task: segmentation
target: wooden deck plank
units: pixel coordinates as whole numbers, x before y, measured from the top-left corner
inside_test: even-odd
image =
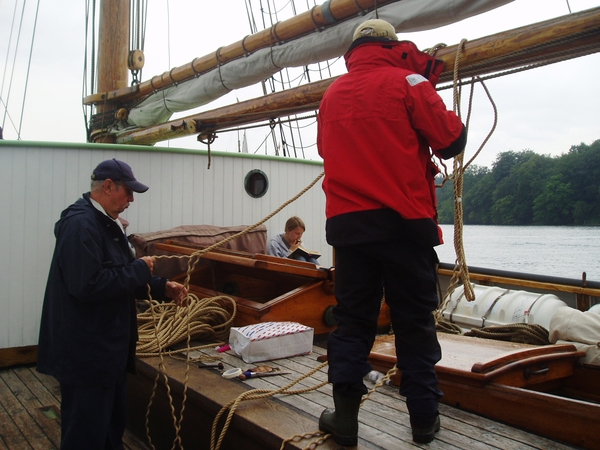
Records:
[[[2,397],[4,394],[0,385],[0,449],[31,449],[31,448],[20,431],[18,427],[14,422],[8,412],[3,406]],[[0,379],[0,384],[4,384],[3,383]]]
[[[367,445],[377,442],[381,448],[399,448],[413,445],[408,413],[404,401],[397,393],[397,389],[387,386],[383,386],[365,402],[361,408],[359,416],[360,427],[359,436],[362,443]],[[281,401],[292,407],[301,407],[306,412],[310,414],[317,420],[324,408],[333,406],[331,391],[331,386],[327,385],[317,391],[297,396],[276,397]],[[450,430],[445,439],[439,439],[437,445],[438,449],[453,448],[470,448],[475,449],[508,448],[512,441],[503,443],[496,447],[489,444],[483,444],[465,435]],[[270,377],[244,381],[255,388],[264,389],[276,389],[283,386],[293,380],[283,378],[290,375],[279,377]],[[286,369],[290,368],[290,364],[282,361]],[[272,363],[280,363],[279,360]],[[388,393],[382,394],[382,390]]]
[[[58,382],[52,377],[38,373],[33,366],[19,366],[0,370],[0,450],[29,449],[41,448],[45,450],[51,450],[60,448],[60,388]],[[146,450],[150,448],[130,431],[126,430],[123,439],[125,450]],[[35,425],[43,432],[43,436],[32,434],[31,430]],[[10,412],[5,408],[4,404],[10,405]],[[25,424],[25,433],[21,430]],[[41,408],[47,410],[45,415]]]
[[[435,441],[426,448],[445,450],[456,449],[475,449],[479,450],[504,449],[526,450],[543,449],[562,450],[574,448],[539,436],[501,424],[473,414],[442,404],[439,409],[442,416],[442,428]],[[359,415],[359,444],[356,449],[385,449],[414,447],[410,429],[408,413],[404,399],[399,395],[397,387],[391,386],[382,386],[361,408]],[[292,374],[244,380],[222,380],[220,384],[253,389],[277,389],[286,386],[303,374],[321,365],[317,357],[326,353],[325,349],[316,346],[310,355],[256,363],[246,363],[230,352],[218,354],[211,348],[199,352],[206,356],[221,358],[226,370],[233,367],[238,367],[244,370],[254,366],[265,365],[277,367]],[[297,395],[277,395],[269,399],[269,402],[280,404],[303,415],[309,419],[309,428],[314,432],[318,430],[318,418],[324,408],[332,406],[331,385],[327,384],[319,389]],[[297,383],[291,389],[310,388],[327,379],[327,369],[325,366],[310,377]],[[210,374],[211,384],[216,385],[220,373],[215,369],[199,369],[190,366],[190,372],[203,379]],[[251,404],[242,408],[245,414],[259,413],[260,409]],[[183,368],[186,364],[181,361],[168,363],[172,368],[179,363]],[[191,380],[189,386],[193,390],[198,389]]]
[[[40,402],[47,399],[47,392],[40,383],[33,383],[33,381],[26,376],[31,373],[28,368],[20,368],[3,372],[2,377],[14,394],[19,400],[25,410],[33,420],[32,427],[34,422],[53,445],[53,449],[60,447],[60,431],[56,425],[57,418],[44,414],[40,408],[49,407],[54,407],[56,411],[59,411],[59,406],[53,397],[48,404]],[[37,448],[37,445],[32,443],[32,447]],[[22,375],[25,379],[20,379]],[[35,439],[34,435],[31,439]],[[38,397],[41,395],[42,399]]]
[[[15,424],[22,435],[24,442],[30,445],[29,447],[20,445],[15,448],[31,448],[35,449],[46,450],[54,448],[53,444],[40,427],[35,413],[31,414],[32,404],[35,404],[35,400],[28,389],[24,387],[10,369],[9,371],[0,371],[0,400],[7,413]],[[38,401],[37,406],[41,406]]]
[[[123,443],[126,450],[150,450],[150,447],[149,447],[130,431],[131,430],[126,429],[124,433],[123,439]]]
[[[278,395],[268,399],[243,402],[234,416],[231,429],[227,433],[222,448],[240,448],[238,444],[242,442],[247,450],[279,448],[282,438],[288,438],[298,433],[318,431],[318,419],[323,409],[333,405],[330,383],[318,389],[298,395]],[[320,366],[316,358],[327,351],[317,346],[310,355],[265,362],[247,364],[230,352],[219,354],[211,348],[199,353],[208,356],[221,358],[226,368],[237,367],[244,369],[259,365],[275,366],[292,374],[245,380],[224,380],[216,369],[197,369],[197,363],[192,363],[189,372],[187,413],[184,419],[184,428],[192,426],[202,437],[190,445],[194,448],[207,448],[213,419],[207,415],[197,422],[195,408],[215,414],[223,404],[249,389],[275,389],[286,386],[310,370]],[[19,367],[0,371],[0,450],[7,449],[58,448],[44,435],[31,446],[25,434],[34,435],[30,429],[24,433],[20,430],[26,419],[41,429],[40,417],[33,417],[31,411],[37,411],[37,405],[58,407],[60,403],[60,389],[55,379],[39,373],[32,367]],[[475,449],[479,450],[504,449],[536,449],[563,450],[573,448],[443,404],[439,408],[442,416],[442,428],[432,443],[422,447],[437,450]],[[359,443],[355,450],[385,450],[399,448],[415,448],[411,437],[408,413],[405,402],[395,386],[382,386],[362,406],[359,415]],[[162,433],[172,426],[165,392],[161,392],[154,406],[151,422],[151,433]],[[172,383],[176,409],[180,401],[177,391],[182,388],[186,362],[165,356],[165,364]],[[144,369],[139,376],[131,378],[135,384],[152,383],[158,358],[146,358],[140,361]],[[130,428],[124,437],[125,448],[129,450],[145,450],[149,448],[143,441],[145,432],[133,434]],[[310,388],[327,379],[327,367],[323,367],[312,376],[297,383],[292,389]],[[306,448],[314,439],[286,444],[286,450]],[[329,439],[318,450],[337,450],[341,448]],[[157,448],[171,448],[172,437],[163,442],[154,442]],[[52,420],[55,430],[48,434],[60,435],[59,420]],[[139,401],[137,407],[144,416],[146,404]]]
[[[377,407],[378,411],[374,414],[373,409],[368,406],[373,402],[368,400],[363,406],[359,415],[360,427],[359,433],[361,444],[366,447],[376,442],[379,448],[397,448],[412,445],[410,430],[405,424],[408,419],[408,415],[404,413],[405,419],[399,421],[395,410],[389,415],[382,413],[381,408]],[[315,428],[319,417],[324,408],[333,406],[331,391],[331,385],[327,385],[318,390],[307,394],[281,397],[280,400],[287,403],[291,406],[296,406],[304,400],[310,406],[304,406],[303,410],[312,415],[315,421]],[[280,384],[287,383],[292,380],[283,381],[276,383],[279,377],[272,377],[263,379],[249,380],[245,382],[254,386],[269,389],[275,389]],[[455,448],[453,447],[439,446],[442,448]],[[403,432],[398,431],[404,428]]]
[[[243,402],[233,417],[232,425],[226,436],[226,440],[231,439],[224,448],[255,448],[259,449],[280,447],[282,439],[301,433],[315,432],[313,420],[307,420],[307,414],[268,399]],[[200,369],[190,367],[188,401],[186,408],[189,414],[195,414],[193,419],[186,419],[195,421],[194,429],[185,428],[182,432],[189,439],[194,439],[194,448],[207,448],[210,437],[210,430],[214,416],[224,404],[235,399],[249,388],[239,380],[225,380],[211,369]],[[182,387],[176,379],[183,380],[185,369],[185,363],[167,358],[164,362],[171,380],[170,386],[175,402],[180,402],[180,392]],[[141,375],[153,380],[153,375],[158,364],[158,358],[144,358],[139,365]],[[159,421],[163,429],[172,421],[169,413]],[[290,442],[285,449],[299,449],[304,447]],[[327,443],[320,447],[325,450],[336,448]],[[159,400],[164,398],[164,389],[161,389]],[[137,389],[141,387],[140,380],[136,380]],[[131,390],[133,396],[136,390]],[[184,429],[186,424],[184,419]]]
[[[34,367],[27,367],[21,366],[13,369],[14,372],[27,387],[43,406],[56,406],[60,409],[60,396],[58,396],[52,391],[36,376],[36,372]],[[53,379],[54,381],[54,378],[39,374],[40,376]]]
[[[367,441],[377,439],[383,448],[396,448],[400,446],[412,445],[412,437],[409,424],[409,418],[405,403],[398,393],[396,388],[388,386],[383,386],[374,395],[378,398],[372,397],[363,404],[359,418],[361,428],[359,435]],[[463,432],[461,428],[453,429],[446,427],[448,431],[444,439],[439,439],[438,448],[469,448],[478,449],[501,448],[510,448],[514,441],[497,436],[492,436],[492,442],[484,443],[479,442]],[[317,418],[325,407],[332,407],[331,386],[327,385],[318,391],[311,393],[310,400],[303,401],[302,396],[289,396],[278,398],[283,402],[287,403],[291,406],[302,405],[303,410]],[[300,367],[315,367],[320,364],[315,358],[321,352],[317,352],[311,357],[297,358],[273,361],[268,365],[281,365],[284,370],[300,373],[306,373]],[[254,388],[269,389],[276,389],[284,386],[296,378],[297,374],[275,377],[261,378],[244,381]],[[317,382],[325,381],[327,377],[326,368],[313,375]],[[317,383],[303,380],[297,387],[308,387]],[[473,431],[482,431],[475,428]]]
[[[60,401],[61,396],[60,391],[60,386],[58,382],[54,377],[46,375],[41,373],[36,370],[32,369],[31,372],[33,376],[39,380],[41,384],[45,387],[50,394],[58,400]]]
[[[36,369],[29,367],[17,367],[12,371],[22,384],[22,388],[30,391],[33,398],[29,400],[29,414],[36,418],[38,424],[55,447],[59,449],[61,440],[60,423],[60,399],[53,395],[48,390],[31,371]]]

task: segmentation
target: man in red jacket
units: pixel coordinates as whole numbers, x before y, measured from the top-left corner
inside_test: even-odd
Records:
[[[441,396],[434,367],[441,358],[441,349],[437,339],[433,312],[438,306],[435,265],[438,259],[433,247],[443,242],[437,222],[434,177],[438,171],[431,156],[448,159],[462,152],[466,144],[466,130],[459,117],[447,109],[434,87],[444,63],[418,50],[412,42],[398,40],[393,26],[385,21],[377,19],[364,22],[355,31],[352,44],[345,56],[348,72],[333,83],[325,93],[319,110],[318,149],[324,160],[325,177],[322,185],[326,195],[326,238],[336,251],[336,279],[335,292],[338,304],[333,310],[338,327],[330,335],[328,344],[329,380],[333,385],[334,409],[326,409],[320,417],[320,429],[329,433],[339,445],[356,445],[358,433],[358,412],[362,395],[367,392],[362,378],[372,369],[367,359],[375,339],[381,300],[384,294],[390,309],[395,338],[398,367],[402,372],[400,392],[406,398],[414,441],[424,443],[432,441],[439,428],[438,400]]]

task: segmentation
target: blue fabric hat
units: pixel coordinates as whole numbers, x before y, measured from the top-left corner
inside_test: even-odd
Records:
[[[92,180],[103,180],[110,179],[116,182],[122,182],[127,187],[135,192],[140,193],[146,192],[149,188],[149,187],[137,181],[133,174],[131,167],[127,163],[114,159],[101,162],[94,170],[91,177]]]

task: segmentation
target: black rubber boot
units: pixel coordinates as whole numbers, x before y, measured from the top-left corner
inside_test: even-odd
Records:
[[[423,421],[419,421],[419,423],[415,423],[411,417],[411,426],[413,438],[413,441],[417,443],[429,443],[433,441],[436,433],[440,430],[440,420],[439,415],[435,415],[435,419],[431,419],[430,424],[425,424]]]
[[[344,446],[356,446],[358,441],[358,416],[362,395],[344,396],[334,391],[333,395],[335,408],[329,408],[323,411],[319,420],[319,429],[332,435],[333,440],[338,444]]]

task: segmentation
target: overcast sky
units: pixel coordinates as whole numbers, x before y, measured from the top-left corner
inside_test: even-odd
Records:
[[[19,130],[21,140],[82,142],[86,140],[82,104],[85,22],[85,0],[40,1],[34,45],[31,51],[32,33],[37,4],[31,1],[27,2],[21,22],[24,0],[0,0],[0,80],[1,86],[0,125],[4,125],[4,139],[17,139]],[[568,151],[571,145],[582,143],[590,144],[600,137],[600,85],[597,80],[600,67],[600,53],[486,82],[498,109],[498,128],[475,163],[490,166],[500,151],[529,149],[544,154],[559,155]],[[250,33],[244,0],[151,0],[146,34],[144,80],[214,51],[219,47],[234,43]],[[465,38],[470,40],[569,13],[569,4],[573,12],[600,6],[600,0],[517,0],[498,9],[447,27],[418,33],[401,34],[400,38],[412,40],[422,49],[441,42],[452,45]],[[467,159],[477,150],[493,122],[493,114],[483,90],[478,88],[475,93],[476,100],[471,120]],[[212,145],[213,150],[237,151],[238,146],[236,133],[225,133]],[[204,148],[192,137],[158,144],[173,147]],[[236,99],[243,100],[257,96],[250,92],[237,92],[205,109],[211,109]],[[264,130],[256,133],[249,144],[250,152],[254,152],[265,134]],[[441,93],[448,106],[452,108],[451,91]],[[314,145],[305,155],[312,159],[318,159]],[[314,138],[308,133],[308,144],[314,144]],[[28,78],[27,93],[24,103],[25,82]],[[27,79],[30,50],[32,60]]]

